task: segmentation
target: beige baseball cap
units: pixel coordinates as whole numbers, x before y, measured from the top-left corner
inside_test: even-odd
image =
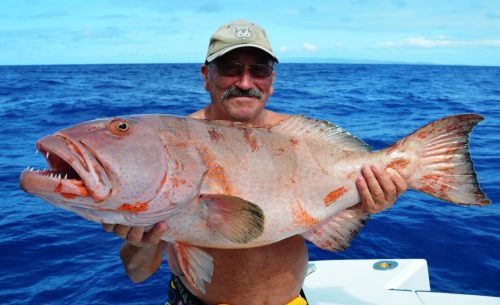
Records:
[[[277,62],[279,61],[273,52],[265,31],[262,27],[254,23],[243,20],[236,20],[222,26],[215,32],[211,36],[207,55],[206,62],[210,62],[219,57],[235,49],[245,47],[252,47],[260,49],[267,53]]]

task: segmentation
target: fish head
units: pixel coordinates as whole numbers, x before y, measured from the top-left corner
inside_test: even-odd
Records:
[[[36,145],[38,150],[46,158],[49,168],[45,170],[26,169],[21,173],[20,182],[22,189],[45,200],[54,205],[77,213],[84,218],[101,223],[139,224],[142,215],[142,224],[154,223],[160,219],[150,219],[153,214],[164,214],[175,209],[167,195],[162,194],[166,188],[168,168],[168,160],[167,151],[159,132],[160,120],[158,116],[148,115],[94,120],[61,130],[38,141]],[[162,200],[157,199],[161,196]]]

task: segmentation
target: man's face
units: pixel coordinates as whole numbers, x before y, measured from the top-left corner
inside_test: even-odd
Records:
[[[205,90],[210,92],[212,103],[216,112],[218,119],[234,121],[253,122],[263,110],[268,98],[273,92],[273,84],[275,73],[270,67],[272,67],[272,61],[268,55],[262,51],[254,48],[240,48],[226,54],[207,66],[203,65],[201,71],[205,81],[204,86]],[[267,75],[265,68],[269,69]]]

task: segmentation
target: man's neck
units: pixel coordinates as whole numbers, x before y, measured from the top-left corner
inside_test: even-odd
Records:
[[[258,125],[265,125],[276,124],[285,119],[289,117],[289,115],[270,111],[271,110],[264,109],[251,123]],[[189,117],[197,119],[206,119],[215,120],[220,119],[217,114],[213,108],[212,104],[210,104],[204,108],[197,111],[189,115]]]

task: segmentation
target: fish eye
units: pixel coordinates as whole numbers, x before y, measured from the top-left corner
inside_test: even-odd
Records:
[[[127,131],[129,127],[127,122],[123,122],[121,123],[117,126],[118,128],[119,129],[123,131]]]
[[[128,134],[129,130],[130,132],[131,127],[130,123],[126,120],[122,119],[114,119],[109,123],[109,128],[110,132],[116,135],[122,136]]]

